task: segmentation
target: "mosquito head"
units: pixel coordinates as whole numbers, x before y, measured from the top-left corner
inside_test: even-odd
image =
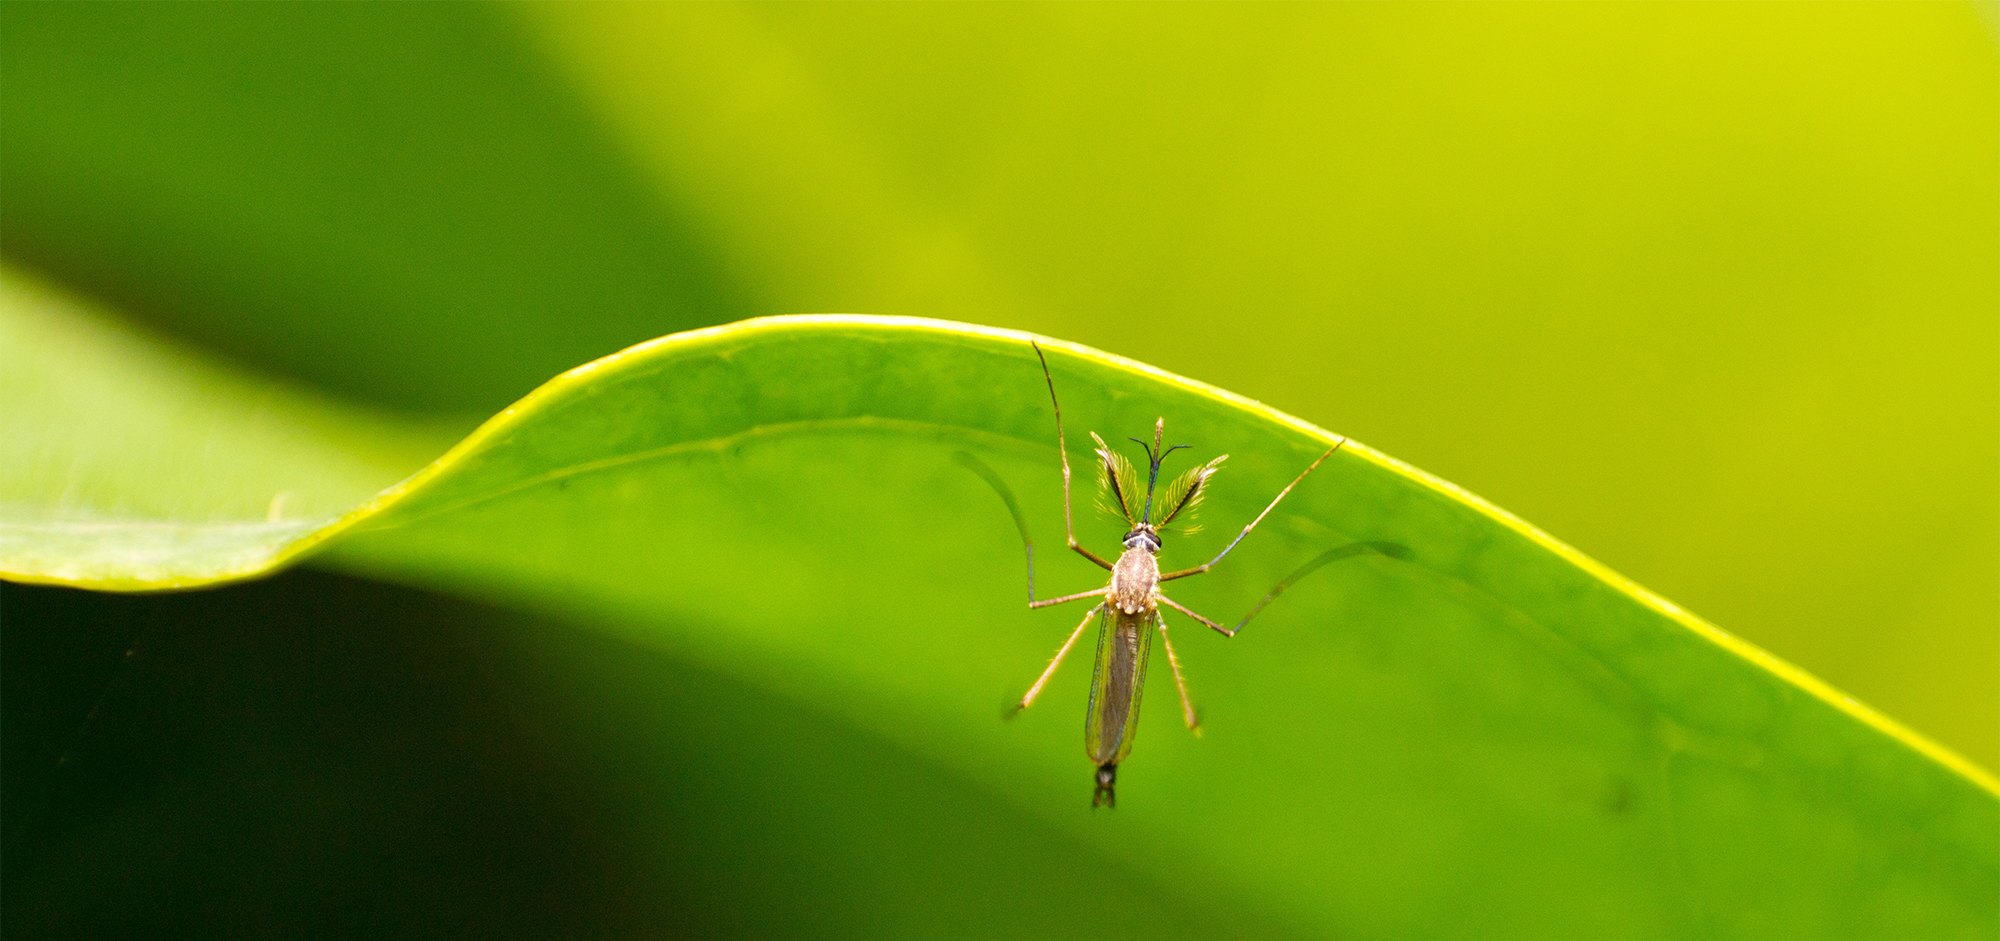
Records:
[[[1128,439],[1140,444],[1146,452],[1150,466],[1147,495],[1142,516],[1142,529],[1151,533],[1150,516],[1154,492],[1162,460],[1173,451],[1189,447],[1185,445],[1176,445],[1162,450],[1161,443],[1163,436],[1164,418],[1160,417],[1156,422],[1155,439],[1150,445],[1142,439],[1128,436]],[[1136,529],[1126,539],[1126,545],[1131,548],[1133,537],[1141,531]],[[1153,538],[1154,551],[1157,551],[1158,539]]]
[[[1156,554],[1160,551],[1162,543],[1156,529],[1149,524],[1142,523],[1139,527],[1135,528],[1126,534],[1123,540],[1123,546],[1127,549],[1143,549],[1150,553]]]

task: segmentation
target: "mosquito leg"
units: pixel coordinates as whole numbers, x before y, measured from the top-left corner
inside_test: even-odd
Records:
[[[1035,600],[1034,579],[1034,552],[1031,538],[1026,520],[1011,490],[993,469],[971,453],[957,450],[953,455],[954,461],[974,473],[988,483],[1002,500],[1013,519],[1023,542],[1026,559],[1029,601],[1032,606]]]
[[[1058,443],[1063,476],[1065,522],[1068,547],[1106,570],[1112,569],[1112,564],[1081,545],[1075,538],[1071,505],[1071,471],[1067,458],[1059,404],[1045,356],[1037,343],[1031,341],[1043,368],[1050,393],[1058,434]]]
[[[1226,636],[1230,636],[1234,633],[1218,623],[1195,612],[1162,595],[1157,596],[1159,601],[1196,620],[1222,633]]]
[[[1391,551],[1385,551],[1385,545],[1357,542],[1336,548],[1320,554],[1280,581],[1266,594],[1234,628],[1224,631],[1225,635],[1232,637],[1239,631],[1269,603],[1293,584],[1324,565],[1346,558],[1371,552],[1394,556],[1401,546],[1387,546]]]
[[[1040,608],[1069,602],[1086,598],[1103,596],[1108,592],[1109,588],[1100,588],[1084,592],[1043,600],[1030,600],[1029,608]]]
[[[1168,630],[1163,618],[1157,618],[1156,623],[1162,643],[1165,647],[1169,661],[1184,709],[1184,719],[1191,732],[1199,738],[1200,732],[1198,716],[1191,702],[1177,657],[1169,639]]]
[[[1308,466],[1294,481],[1287,485],[1255,519],[1213,559],[1199,566],[1161,575],[1159,581],[1166,581],[1204,573],[1218,563],[1271,512],[1293,488],[1345,443],[1344,438]]]
[[[1103,609],[1103,604],[1094,607],[1088,612],[1072,634],[1057,652],[1049,665],[1022,698],[1011,714],[1017,714],[1030,706],[1056,671],[1059,665],[1087,626]]]
[[[1043,601],[1036,601],[1034,583],[1034,551],[1026,520],[1011,490],[993,469],[971,453],[964,451],[958,451],[953,454],[954,461],[984,479],[1002,500],[1014,520],[1023,542],[1026,559],[1029,607],[1037,608],[1083,598],[1102,593],[1102,589]]]

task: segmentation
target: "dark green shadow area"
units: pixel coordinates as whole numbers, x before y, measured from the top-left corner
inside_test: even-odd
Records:
[[[0,587],[0,661],[4,661],[5,936],[12,937],[1108,937],[1271,936],[1268,924],[1203,925],[1165,892],[927,762],[744,686],[615,640],[436,595],[302,570],[257,583],[200,593],[127,597],[11,585]]]
[[[0,246],[9,257],[91,293],[175,335],[348,397],[408,409],[492,412],[563,370],[651,337],[761,313],[667,196],[634,171],[561,80],[547,73],[504,10],[474,4],[8,4],[0,8],[0,106],[7,128],[0,140]]]

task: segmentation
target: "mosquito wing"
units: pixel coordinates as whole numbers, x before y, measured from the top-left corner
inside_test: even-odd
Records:
[[[1092,762],[1101,767],[1120,763],[1131,750],[1136,731],[1154,627],[1159,615],[1152,611],[1129,615],[1108,604],[1101,625],[1085,730],[1086,751]]]

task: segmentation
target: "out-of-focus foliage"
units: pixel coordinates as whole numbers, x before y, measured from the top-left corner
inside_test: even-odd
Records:
[[[2000,486],[1998,361],[2000,77],[1992,24],[1975,5],[1035,7],[415,6],[64,6],[0,5],[0,251],[178,338],[220,350],[258,371],[380,407],[483,416],[560,370],[659,333],[751,314],[835,309],[950,317],[1061,335],[1200,377],[1355,436],[1481,492],[1616,568],[1986,763],[2000,765]],[[8,607],[9,770],[54,760],[19,748],[20,633],[80,622],[57,611],[25,623]],[[9,900],[19,888],[19,790],[9,782]],[[387,441],[354,468],[388,468],[411,452]],[[331,405],[319,417],[341,425],[390,425]],[[84,707],[48,718],[68,749]]]
[[[43,268],[177,334],[345,395],[411,409],[490,413],[567,368],[649,337],[755,313],[709,239],[651,198],[657,189],[607,143],[599,126],[498,9],[457,6],[278,5],[240,8],[112,3],[87,9],[31,4],[6,10],[7,49],[0,59],[7,133],[0,146],[6,201],[0,232],[8,257]]]

